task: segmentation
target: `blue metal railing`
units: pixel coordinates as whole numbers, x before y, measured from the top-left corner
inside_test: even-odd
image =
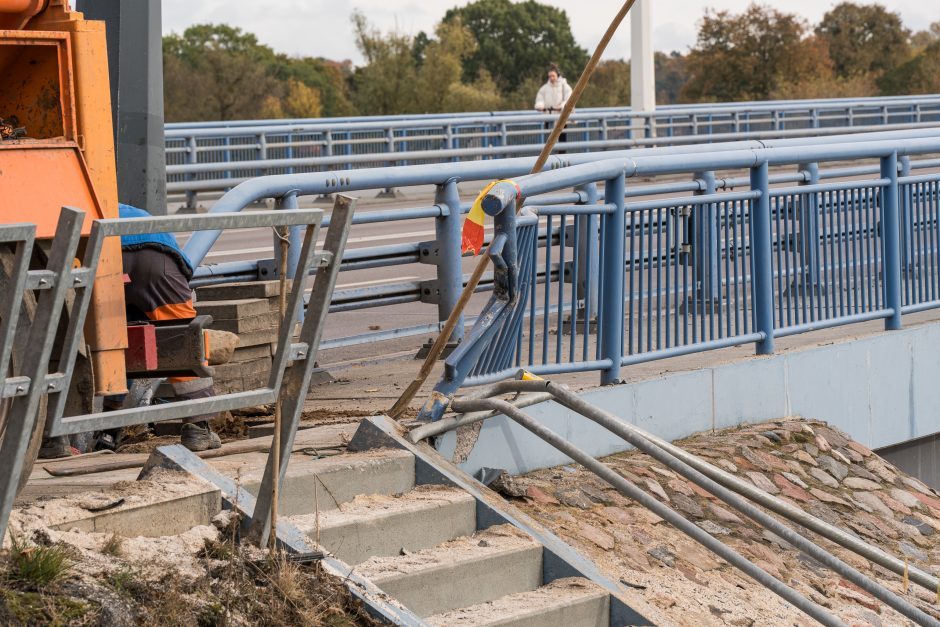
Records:
[[[937,237],[940,224],[940,173],[901,176],[897,156],[905,157],[902,172],[914,167],[907,158],[940,151],[940,136],[814,146],[735,150],[713,155],[651,156],[586,163],[515,179],[514,185],[497,184],[483,202],[493,216],[513,211],[517,187],[522,197],[558,192],[574,185],[604,184],[605,201],[586,210],[599,218],[599,226],[588,233],[587,247],[600,250],[598,271],[587,273],[599,286],[598,318],[592,321],[574,286],[578,263],[592,258],[577,248],[585,243],[576,220],[586,214],[582,207],[537,207],[546,230],[559,229],[558,250],[565,251],[565,236],[574,238],[571,256],[555,257],[571,271],[559,272],[556,286],[529,281],[531,302],[527,327],[505,317],[480,318],[467,340],[515,347],[512,366],[499,369],[486,362],[462,363],[459,356],[450,357],[433,406],[426,408],[425,417],[438,418],[447,397],[461,385],[483,384],[512,376],[521,367],[540,375],[599,370],[602,384],[617,381],[624,365],[755,342],[759,354],[773,353],[775,338],[882,318],[887,330],[900,329],[902,313],[940,308]],[[625,179],[683,173],[696,175],[707,193],[625,202]],[[843,160],[872,161],[875,171],[860,180],[819,183],[819,164]],[[718,169],[748,171],[749,190],[717,193],[710,182]],[[798,164],[808,175],[801,186],[772,187],[770,167]],[[543,253],[533,246],[522,252],[515,272],[531,274],[530,263],[541,255],[546,269],[553,264],[551,243]],[[498,327],[487,336],[482,327]],[[464,354],[474,353],[474,346],[465,346]]]
[[[347,169],[499,158],[536,154],[546,139],[552,116],[527,112],[487,112],[455,115],[396,116],[330,119],[280,120],[167,125],[166,137],[168,191],[172,194],[185,194],[188,207],[195,207],[198,192],[221,192],[244,180],[260,175],[320,171],[332,168]],[[561,146],[568,152],[610,150],[641,146],[678,145],[702,140],[721,141],[845,133],[879,126],[886,129],[909,128],[940,121],[940,97],[936,96],[793,101],[715,105],[665,106],[654,112],[633,112],[625,108],[587,109],[575,112],[564,136],[569,140]]]
[[[835,137],[748,142],[552,157],[545,173],[558,183],[525,201],[539,216],[522,339],[512,359],[541,372],[606,369],[603,325],[617,281],[603,261],[620,253],[608,228],[609,218],[623,206],[623,283],[624,333],[617,337],[622,363],[644,361],[702,345],[723,346],[759,340],[770,345],[774,337],[837,323],[851,316],[870,316],[889,308],[882,295],[881,190],[888,180],[868,146],[940,140],[940,128]],[[343,271],[433,262],[438,279],[398,281],[336,291],[331,312],[420,301],[437,306],[436,320],[446,319],[463,285],[458,239],[460,222],[469,205],[458,194],[457,181],[502,179],[521,176],[532,167],[529,158],[466,163],[263,177],[240,185],[218,202],[212,211],[237,211],[259,200],[288,194],[309,195],[389,186],[436,185],[436,205],[358,214],[354,224],[434,218],[436,240],[348,250],[343,261]],[[921,150],[915,162],[902,157],[899,182],[902,200],[900,210],[905,238],[899,256],[912,260],[904,311],[924,306],[933,277],[934,290],[940,292],[930,211],[923,200],[938,198],[933,175],[911,175],[940,167]],[[780,161],[768,175],[769,256],[755,268],[752,204],[759,199],[740,157],[764,151],[795,155],[790,162]],[[262,272],[275,265],[265,260],[201,266],[196,273],[196,284],[272,277]],[[583,171],[599,163],[635,168],[619,199],[603,181]],[[437,322],[328,341],[325,346],[351,344],[434,332]],[[772,319],[756,325],[754,303],[769,296],[754,291],[756,269],[771,276]],[[801,160],[801,155],[829,148],[834,141],[842,151],[839,159],[859,162],[828,167],[833,159]],[[216,235],[196,233],[185,248],[196,261],[204,258]],[[493,289],[494,278],[488,275],[482,289]],[[452,339],[462,337],[462,324]]]

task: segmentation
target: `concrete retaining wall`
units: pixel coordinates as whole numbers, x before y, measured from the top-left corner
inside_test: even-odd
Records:
[[[870,448],[880,448],[940,432],[940,323],[928,323],[907,329],[849,340],[665,376],[629,384],[596,389],[583,394],[587,400],[656,435],[673,440],[703,431],[789,416],[802,416],[826,421],[842,429]],[[567,458],[501,415],[484,423],[477,443],[461,467],[473,475],[480,467],[502,468],[516,474],[570,462]],[[606,431],[554,403],[545,403],[526,410],[541,422],[595,456],[607,455],[630,448]],[[452,457],[457,437],[452,432],[439,439],[437,447],[444,456]]]

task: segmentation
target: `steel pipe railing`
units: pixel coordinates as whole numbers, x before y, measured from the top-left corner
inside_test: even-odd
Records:
[[[468,399],[454,400],[452,410],[460,412],[476,412],[476,420],[488,418],[480,410],[499,411],[570,455],[566,447],[574,448],[556,435],[551,440],[543,434],[553,434],[520,411],[514,403],[495,399],[490,397],[507,393],[526,393],[530,399],[548,396],[580,415],[603,427],[710,493],[793,546],[799,549],[918,624],[937,626],[940,622],[798,533],[743,499],[742,495],[874,561],[899,574],[911,571],[909,567],[893,556],[809,515],[721,470],[685,451],[620,420],[614,415],[595,406],[563,387],[546,381],[508,381],[483,391]],[[918,570],[916,575],[921,585],[934,592],[939,582],[934,577]],[[572,457],[593,471],[606,466],[581,452],[591,463]],[[428,436],[429,430],[419,433],[409,434],[412,441]],[[467,420],[451,422],[448,427],[453,428],[454,423],[468,424]]]

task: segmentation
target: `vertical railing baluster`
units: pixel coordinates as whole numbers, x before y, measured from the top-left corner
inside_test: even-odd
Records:
[[[462,218],[460,197],[456,179],[450,179],[442,185],[437,186],[435,202],[442,209],[442,215],[435,220],[436,244],[438,250],[437,261],[438,316],[441,323],[447,320],[457,303],[463,288],[461,241]],[[460,343],[464,335],[464,321],[462,315],[448,340],[450,344]]]
[[[774,318],[773,271],[771,257],[772,242],[770,212],[769,171],[767,161],[750,169],[751,189],[761,194],[752,201],[751,209],[752,235],[752,254],[754,258],[754,269],[753,286],[756,332],[764,333],[764,338],[757,343],[757,353],[765,355],[774,353]]]
[[[898,330],[902,328],[901,313],[901,267],[899,239],[898,159],[897,152],[881,159],[881,177],[890,181],[882,190],[882,231],[884,255],[883,267],[885,298],[885,306],[894,311],[885,321],[885,330]]]
[[[624,316],[624,272],[626,263],[624,242],[625,224],[625,176],[622,174],[605,182],[605,203],[614,205],[616,209],[610,213],[605,213],[603,217],[605,224],[604,236],[605,252],[602,262],[605,266],[604,273],[604,284],[600,294],[601,314],[599,324],[603,326],[601,357],[611,361],[611,365],[601,373],[601,385],[619,383],[621,365]]]

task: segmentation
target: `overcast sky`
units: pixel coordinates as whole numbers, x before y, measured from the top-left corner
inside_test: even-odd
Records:
[[[195,23],[227,23],[255,33],[261,41],[277,51],[293,54],[362,61],[353,41],[349,17],[354,8],[362,10],[374,24],[384,30],[395,29],[411,34],[432,30],[448,8],[466,3],[459,0],[263,0],[163,0],[163,24],[165,33],[178,32]],[[743,11],[751,0],[653,0],[654,49],[685,51],[694,42],[697,22],[706,8]],[[621,0],[582,0],[578,2],[559,0],[540,0],[567,10],[575,37],[579,43],[590,51],[600,39],[609,21],[621,5]],[[908,28],[921,30],[940,17],[937,10],[938,0],[879,0],[890,10],[899,12]],[[764,4],[801,15],[811,22],[817,21],[838,0],[764,0]],[[607,50],[606,58],[629,57],[629,27],[625,24]]]

